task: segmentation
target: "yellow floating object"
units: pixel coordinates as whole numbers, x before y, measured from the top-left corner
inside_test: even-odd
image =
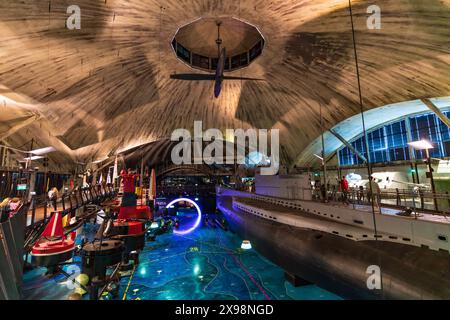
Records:
[[[87,293],[87,291],[80,287],[78,287],[74,290],[74,294],[78,294],[78,295],[82,296]]]
[[[81,274],[79,275],[74,279],[77,281],[77,282],[84,286],[88,285],[89,281],[89,276],[85,274]]]
[[[83,286],[87,286],[89,282],[89,276],[85,274],[79,274],[75,279],[75,280],[78,286],[77,287],[74,291],[75,294],[79,294],[82,296],[88,292],[85,290],[80,286],[78,284],[80,284]]]
[[[68,217],[69,215],[68,214],[66,215],[62,218],[62,223],[63,227],[67,227],[68,225]]]

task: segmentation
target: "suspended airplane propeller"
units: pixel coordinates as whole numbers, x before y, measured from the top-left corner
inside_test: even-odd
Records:
[[[171,74],[170,79],[193,81],[215,81],[214,90],[214,94],[215,98],[219,98],[222,88],[222,84],[223,80],[246,80],[261,81],[265,79],[250,78],[246,77],[240,77],[224,76],[226,57],[226,49],[224,46],[222,49],[222,40],[220,36],[220,30],[221,22],[217,20],[217,27],[218,39],[217,37],[216,42],[218,49],[218,57],[219,57],[216,70],[214,75],[210,74],[199,74],[195,73],[181,74]]]

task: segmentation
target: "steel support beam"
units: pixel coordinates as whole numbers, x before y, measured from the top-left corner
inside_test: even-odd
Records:
[[[35,115],[28,117],[19,119],[19,122],[11,127],[6,132],[0,133],[0,141],[5,139],[7,138],[21,129],[29,125],[40,118],[38,117],[40,116]]]
[[[332,129],[328,130],[339,140],[354,153],[364,162],[367,163],[367,159],[357,150],[344,138],[339,134]]]
[[[450,128],[450,119],[442,113],[440,109],[428,99],[421,99],[422,102],[432,111],[440,118],[440,120]]]

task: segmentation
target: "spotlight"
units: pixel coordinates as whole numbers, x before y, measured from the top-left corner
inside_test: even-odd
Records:
[[[250,241],[248,240],[243,240],[241,245],[241,249],[246,250],[252,249],[252,246]]]
[[[159,224],[155,221],[153,221],[150,227],[150,229],[158,229],[159,228]]]

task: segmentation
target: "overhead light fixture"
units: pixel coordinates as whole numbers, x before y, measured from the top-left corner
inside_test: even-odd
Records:
[[[33,155],[40,156],[53,152],[58,151],[53,147],[44,147],[46,148],[41,148],[30,151],[31,154]]]
[[[322,161],[324,160],[323,157],[320,156],[316,154],[313,155]]]
[[[41,156],[32,156],[30,157],[24,158],[25,161],[32,161],[42,159],[45,157]]]
[[[252,249],[252,246],[250,241],[248,240],[243,240],[241,245],[241,249],[245,250],[249,250]]]
[[[408,143],[411,147],[417,150],[425,150],[432,149],[435,147],[428,141],[423,139],[418,141]]]

